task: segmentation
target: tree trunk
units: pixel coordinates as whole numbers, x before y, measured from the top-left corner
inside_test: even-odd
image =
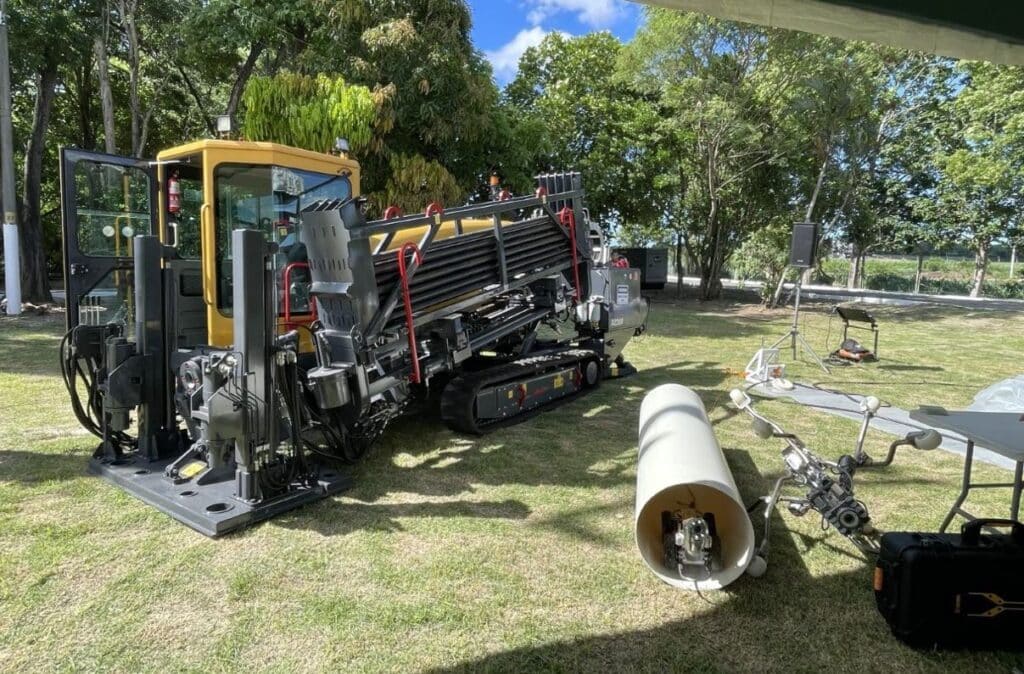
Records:
[[[924,255],[919,253],[917,256],[917,267],[915,276],[914,293],[918,295],[921,291],[921,286],[923,273]]]
[[[144,121],[141,106],[140,84],[141,74],[141,58],[139,36],[137,21],[137,12],[139,0],[118,0],[118,6],[120,18],[127,40],[127,57],[129,73],[129,101],[131,136],[131,151],[133,157],[141,157],[143,150],[143,129]]]
[[[1017,244],[1013,244],[1011,248],[1011,256],[1009,270],[1009,278],[1012,280],[1015,274],[1015,268],[1017,260]]]
[[[769,303],[769,308],[773,309],[779,306],[786,281],[786,269],[783,270]]]
[[[721,268],[716,272],[713,266],[708,269],[706,273],[702,273],[699,292],[701,301],[715,300],[720,298],[723,290],[723,285],[720,276]]]
[[[720,299],[723,291],[722,277],[725,261],[725,255],[720,234],[720,229],[716,226],[714,242],[709,262],[702,276],[701,287],[701,299],[705,301],[710,300]]]
[[[983,291],[983,287],[987,271],[989,242],[981,242],[977,248],[975,258],[975,266],[972,287],[970,293],[970,297],[980,297]]]
[[[96,139],[94,131],[92,101],[94,94],[92,87],[91,68],[91,63],[84,63],[80,68],[76,68],[75,72],[79,129],[79,139],[80,147],[92,150],[96,148]]]
[[[97,35],[94,39],[94,55],[95,53],[104,133],[104,143],[105,151],[110,154],[116,154],[116,130],[113,98],[109,74],[109,62],[107,50],[106,29],[103,35]]]
[[[699,300],[704,301],[720,298],[722,289],[721,276],[721,230],[718,216],[720,205],[718,198],[712,195],[709,213],[707,217],[706,234],[709,240],[708,245],[701,247],[700,257],[697,261],[700,268]],[[714,165],[713,158],[709,165],[709,193],[714,195]]]
[[[851,290],[857,288],[857,282],[860,271],[861,250],[855,245],[851,249],[850,266],[848,271],[847,288]]]
[[[192,81],[185,69],[179,64],[176,68],[181,78],[193,99],[210,135],[215,137],[216,133],[216,128],[209,114],[198,90]]]
[[[822,187],[827,170],[830,148],[826,146],[825,155],[820,167],[815,186],[805,212],[805,222],[809,223],[813,222],[812,218]],[[816,265],[816,260],[810,260],[810,266],[801,272],[802,276],[801,282],[805,284],[810,284],[813,270]],[[816,244],[815,250],[818,248]]]
[[[676,297],[680,298],[682,294],[683,277],[682,258],[683,246],[681,233],[677,231],[675,242],[675,266],[677,278],[676,291]]]
[[[56,65],[48,65],[38,77],[33,122],[24,162],[24,197],[22,208],[20,231],[20,244],[22,259],[22,292],[24,300],[36,303],[52,302],[52,297],[48,275],[46,254],[43,243],[43,232],[40,214],[41,180],[45,138],[53,106],[58,73]]]
[[[225,113],[232,120],[232,128],[234,128],[235,118],[239,104],[247,83],[251,76],[257,61],[265,48],[263,41],[257,41],[251,46],[248,56],[239,71],[231,91]]]

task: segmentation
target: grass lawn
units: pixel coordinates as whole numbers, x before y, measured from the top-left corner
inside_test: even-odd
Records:
[[[764,312],[748,304],[676,302],[666,295],[655,305],[649,333],[626,350],[640,373],[532,420],[479,439],[457,436],[432,419],[407,418],[395,424],[358,468],[352,491],[219,540],[206,539],[84,471],[95,441],[76,426],[57,372],[58,319],[0,319],[0,637],[0,670],[236,671],[826,671],[1007,671],[1024,663],[1012,654],[918,653],[894,642],[873,604],[870,567],[839,534],[821,531],[818,518],[776,517],[768,574],[760,579],[742,578],[726,591],[700,597],[663,586],[643,566],[632,539],[637,413],[644,392],[663,382],[679,382],[700,391],[745,499],[761,496],[779,471],[779,442],[757,440],[745,419],[726,407],[727,393],[761,340],[772,341],[787,330],[789,312]],[[1024,316],[931,309],[880,309],[882,363],[824,373],[804,363],[790,366],[792,378],[874,395],[904,408],[924,403],[963,406],[985,385],[1021,371]],[[952,454],[905,452],[890,471],[859,475],[859,494],[882,529],[936,529],[955,494],[961,465]],[[777,400],[758,405],[830,459],[851,450],[857,424]],[[815,349],[822,349],[827,323],[824,305],[809,305],[804,328]],[[1004,517],[1009,496],[1001,491],[971,498],[974,511]],[[878,432],[869,436],[869,451],[880,455],[891,438]],[[1005,472],[985,467],[989,478],[1007,478]]]

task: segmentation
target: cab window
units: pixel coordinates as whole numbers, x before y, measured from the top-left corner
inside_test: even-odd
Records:
[[[135,168],[90,161],[80,161],[75,164],[74,177],[77,212],[77,236],[79,249],[85,255],[99,257],[128,257],[132,255],[133,238],[138,234],[148,234],[151,220],[150,177],[145,171]]]
[[[351,196],[351,185],[346,174],[333,175],[276,166],[222,165],[215,169],[215,212],[217,295],[218,307],[223,314],[230,314],[233,297],[231,243],[232,230],[241,228],[256,229],[264,232],[268,240],[280,245],[275,261],[279,289],[282,285],[284,271],[289,264],[307,261],[305,246],[300,243],[300,213],[306,206],[323,199],[345,199]],[[308,297],[292,297],[292,313],[308,312]],[[290,274],[290,285],[294,287],[308,281],[306,270],[299,269]]]

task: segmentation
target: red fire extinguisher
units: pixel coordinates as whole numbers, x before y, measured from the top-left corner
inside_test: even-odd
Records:
[[[167,209],[170,214],[178,214],[181,210],[181,190],[177,173],[169,177],[167,186],[168,204]]]

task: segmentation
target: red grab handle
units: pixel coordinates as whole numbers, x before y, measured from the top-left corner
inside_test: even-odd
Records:
[[[416,263],[422,265],[422,253],[416,244],[408,241],[399,248],[397,262],[400,281],[402,289],[405,316],[409,342],[409,346],[412,363],[412,373],[409,380],[413,383],[421,383],[421,373],[418,355],[414,326],[413,314],[407,269],[406,253],[411,250],[413,259]]]
[[[564,207],[559,214],[559,218],[562,224],[568,227],[570,236],[573,267],[573,274],[575,286],[575,297],[578,303],[581,299],[581,286],[579,272],[577,245],[575,213],[572,208]]]

